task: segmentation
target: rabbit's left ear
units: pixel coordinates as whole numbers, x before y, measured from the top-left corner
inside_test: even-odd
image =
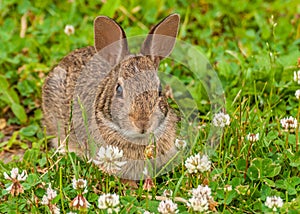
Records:
[[[180,16],[177,14],[171,14],[160,22],[156,26],[152,28],[144,42],[141,49],[141,54],[146,55],[148,55],[154,58],[158,58],[160,60],[168,56],[169,56],[172,51],[176,41],[176,38],[180,21]]]

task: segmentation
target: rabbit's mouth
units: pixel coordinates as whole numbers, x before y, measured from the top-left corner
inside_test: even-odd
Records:
[[[150,132],[147,131],[149,130],[146,130],[142,132],[142,131],[133,130],[129,131],[127,130],[123,132],[123,135],[127,138],[134,140],[142,139],[147,138],[151,137],[150,136]]]
[[[121,131],[121,135],[128,141],[135,144],[142,145],[147,145],[149,144],[149,140],[151,140],[153,133],[149,130],[145,130],[145,132],[141,133],[141,131],[136,129],[130,130],[126,129],[128,130],[119,130]]]
[[[135,133],[133,134],[129,137],[136,139],[140,139],[149,138],[150,136],[150,134],[148,133]]]
[[[153,136],[156,138],[159,138],[161,134],[162,130],[161,131],[162,127],[160,125],[156,124],[152,124],[152,125],[144,129],[138,128],[135,126],[131,127],[133,128],[129,130],[128,129],[120,130],[124,138],[129,141],[140,145],[148,145],[150,140],[154,137]]]

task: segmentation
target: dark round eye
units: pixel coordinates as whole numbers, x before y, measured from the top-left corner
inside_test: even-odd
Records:
[[[159,91],[159,96],[160,96],[164,95],[162,93],[162,86],[163,85],[159,84],[158,93]]]
[[[121,85],[119,83],[116,88],[116,94],[118,97],[122,97],[123,95],[123,89]]]

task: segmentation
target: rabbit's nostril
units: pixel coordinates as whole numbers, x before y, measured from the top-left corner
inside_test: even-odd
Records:
[[[146,121],[135,121],[134,124],[136,127],[137,128],[138,128],[140,133],[142,134],[146,133],[148,128],[149,128],[149,123]]]

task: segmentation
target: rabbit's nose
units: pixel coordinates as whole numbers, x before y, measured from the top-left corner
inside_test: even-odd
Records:
[[[142,134],[146,133],[149,127],[150,127],[148,121],[142,120],[137,120],[139,121],[135,121],[134,124],[136,127],[137,128],[138,128],[140,133]]]

